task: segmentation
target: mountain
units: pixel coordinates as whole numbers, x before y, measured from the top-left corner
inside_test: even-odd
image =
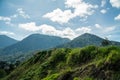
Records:
[[[0,48],[3,48],[11,45],[17,43],[17,40],[15,40],[5,35],[0,35]]]
[[[58,46],[56,47],[60,47],[59,48],[61,47],[70,48],[80,47],[84,47],[90,45],[101,46],[101,44],[105,39],[99,37],[93,34],[86,33],[84,34],[83,34],[79,36],[71,41],[65,44]],[[110,41],[110,44],[115,45],[119,45],[120,47],[120,42]]]
[[[42,50],[49,49],[54,47],[65,43],[71,41],[69,39],[57,37],[56,36],[52,36],[37,34],[33,34],[27,37],[21,41],[17,43],[12,45],[5,48],[0,51],[1,55],[6,55],[20,53],[26,53],[32,51],[38,50]]]
[[[120,78],[120,47],[112,46],[101,47],[91,46],[86,46],[88,47],[78,48],[64,48],[54,49],[43,51],[41,51],[37,53],[31,58],[28,60],[24,62],[19,66],[12,72],[6,77],[3,79],[0,80],[119,80]],[[2,72],[1,74],[3,74]]]

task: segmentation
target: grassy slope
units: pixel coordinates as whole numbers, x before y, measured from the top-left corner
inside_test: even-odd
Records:
[[[88,47],[81,48],[67,49],[63,48],[59,49],[55,49],[47,51],[42,51],[38,53],[33,57],[27,61],[22,64],[15,70],[9,75],[5,78],[1,80],[105,80],[119,80],[120,78],[120,48],[118,47],[113,46],[103,47],[88,46]]]

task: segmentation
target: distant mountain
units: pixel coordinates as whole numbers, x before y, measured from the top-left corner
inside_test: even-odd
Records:
[[[32,51],[38,50],[42,50],[49,49],[54,47],[65,43],[71,41],[69,39],[57,37],[56,36],[52,36],[37,34],[33,34],[27,37],[21,41],[17,43],[7,47],[1,50],[0,53],[2,55],[12,54],[21,53],[26,53]]]
[[[3,48],[11,45],[17,42],[17,40],[15,40],[9,37],[4,35],[0,35],[0,48]]]
[[[71,48],[80,47],[84,47],[90,45],[101,46],[101,44],[104,39],[92,34],[86,33],[84,34],[83,34],[80,36],[65,44],[58,46],[59,47]],[[109,42],[113,45],[120,45],[120,42],[111,41]]]

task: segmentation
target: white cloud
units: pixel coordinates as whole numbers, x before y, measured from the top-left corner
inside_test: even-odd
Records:
[[[5,35],[15,35],[15,33],[7,31],[0,31],[0,34]]]
[[[86,19],[88,16],[93,14],[95,9],[99,7],[96,5],[92,5],[83,1],[84,0],[66,0],[65,3],[66,8],[69,8],[69,9],[62,11],[62,10],[58,8],[49,13],[48,13],[42,16],[45,18],[47,18],[54,22],[57,22],[61,24],[62,23],[66,23],[73,18],[77,17],[84,18]],[[73,9],[73,13],[72,10],[70,8],[74,8]]]
[[[38,28],[34,22],[29,22],[31,23],[19,24],[18,26],[23,29],[30,31],[38,31],[39,30],[39,26]]]
[[[95,24],[95,27],[98,28],[94,30],[99,31],[100,31],[100,33],[104,32],[102,33],[107,33],[115,30],[117,28],[114,26],[108,27],[104,27],[99,24]]]
[[[106,0],[102,0],[101,3],[101,7],[104,7],[106,3]]]
[[[11,16],[3,17],[5,16],[0,16],[0,21],[4,21],[5,23],[6,24],[10,26],[14,26],[16,24],[11,23],[11,22],[13,18],[18,18],[16,17],[21,16],[26,19],[30,18],[30,16],[24,12],[22,8],[18,8],[20,9],[17,9],[17,13]]]
[[[102,9],[100,12],[103,14],[105,14],[107,11],[108,10]]]
[[[84,0],[66,0],[65,5],[66,3],[66,7],[70,8],[74,8],[74,16],[76,17],[77,16],[81,17],[85,17],[89,15],[92,15],[94,11],[94,9],[98,7],[97,5],[92,5],[83,1]]]
[[[61,23],[67,23],[72,17],[73,19],[73,15],[71,11],[72,10],[67,10],[63,11],[60,9],[58,8],[52,12],[48,13],[43,16],[45,18],[49,18],[51,21]]]
[[[120,14],[113,19],[117,20],[120,20]]]
[[[114,26],[110,27],[106,27],[105,29],[103,28],[105,32],[109,32],[115,30],[116,27]]]
[[[96,28],[101,29],[102,28],[99,24],[95,24],[95,26]]]
[[[25,12],[22,8],[18,8],[17,10],[17,14],[13,15],[13,17],[17,17],[18,15],[21,16],[26,19],[30,18],[31,17],[27,14]]]
[[[91,29],[87,27],[80,27],[82,28],[77,28],[75,31],[83,33],[90,33],[91,31]]]
[[[5,24],[12,26],[13,24],[11,22],[11,17],[8,17],[0,16],[0,20],[5,22]]]
[[[113,7],[120,8],[120,0],[110,0],[110,2]]]
[[[6,17],[0,16],[0,20],[5,21],[11,21],[11,18],[10,17]]]
[[[19,23],[19,27],[25,30],[35,32],[41,32],[39,33],[48,35],[59,36],[60,37],[72,39],[80,35],[81,34],[88,32],[91,32],[91,29],[87,27],[84,27],[78,28],[74,30],[68,27],[63,29],[56,29],[55,27],[45,24],[38,26],[36,26],[35,22],[30,22],[32,23],[20,24]]]
[[[23,9],[24,8],[18,8],[16,11],[16,13],[10,16],[11,19],[19,17],[19,16],[25,19],[29,19],[31,17],[27,14],[26,13]]]
[[[112,36],[113,35],[108,35],[107,38],[111,38]]]

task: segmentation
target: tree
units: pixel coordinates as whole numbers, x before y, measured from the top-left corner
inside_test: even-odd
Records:
[[[105,38],[102,42],[102,44],[101,42],[102,46],[105,46],[110,45],[110,42],[106,36]]]
[[[0,78],[2,78],[6,76],[8,74],[4,71],[6,70],[0,69]]]

